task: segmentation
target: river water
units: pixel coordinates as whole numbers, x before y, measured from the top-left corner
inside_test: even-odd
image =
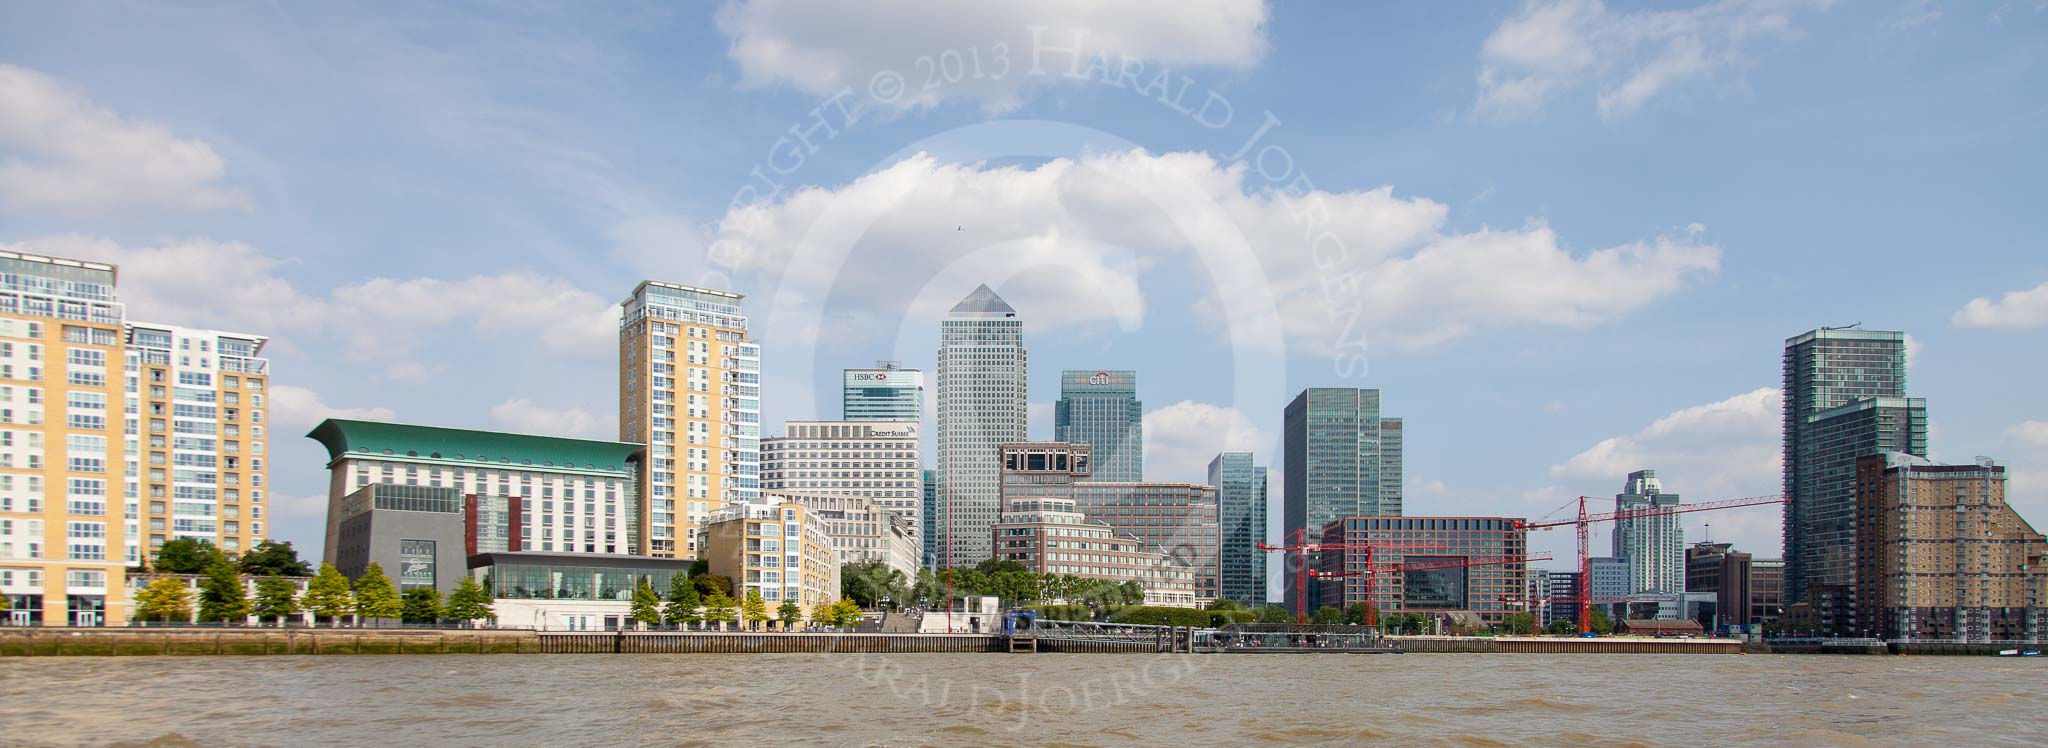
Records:
[[[2039,746],[2048,740],[2048,661],[1965,657],[1538,655],[789,655],[589,655],[45,658],[0,660],[0,745],[551,745],[1176,745],[1516,745],[1631,746],[1832,745]]]

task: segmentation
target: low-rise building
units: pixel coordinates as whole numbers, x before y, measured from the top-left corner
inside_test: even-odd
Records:
[[[797,602],[808,617],[817,605],[836,603],[841,591],[840,567],[825,517],[800,502],[781,497],[766,496],[756,501],[727,504],[711,514],[704,530],[704,556],[710,572],[733,580],[735,600],[743,599],[747,591],[757,591],[772,610],[785,600]]]
[[[1499,517],[1348,517],[1330,523],[1323,528],[1320,566],[1322,606],[1345,606],[1368,601],[1383,613],[1418,612],[1496,623],[1525,604],[1528,581],[1526,565],[1526,531],[1521,520]],[[1373,546],[1369,565],[1363,546]]]
[[[1035,573],[1068,575],[1119,582],[1135,582],[1144,588],[1146,604],[1194,607],[1199,603],[1198,567],[1109,524],[1089,517],[1077,505],[1076,494],[1090,484],[1082,483],[1089,475],[1090,445],[1055,442],[1010,443],[1002,446],[1003,512],[991,532],[995,559],[1016,561]],[[1092,494],[1100,500],[1142,494],[1120,489],[1148,484],[1100,484],[1110,487]],[[1207,541],[1213,549],[1206,558],[1213,586],[1214,490],[1209,491]],[[1189,515],[1187,506],[1180,506],[1169,521],[1185,520]],[[1189,493],[1183,489],[1175,495],[1184,499]]]
[[[775,491],[770,489],[767,495],[803,504],[823,519],[840,564],[879,562],[911,579],[915,578],[921,551],[912,519],[877,504],[877,500],[862,496],[828,495]]]
[[[500,627],[531,627],[542,630],[612,630],[638,628],[631,616],[632,597],[637,585],[645,583],[665,597],[675,574],[687,575],[691,560],[634,555],[532,552],[486,552],[468,559],[469,571],[493,598],[493,612]]]
[[[1966,465],[1937,464],[1920,457],[1894,452],[1860,458],[1856,462],[1856,571],[1854,628],[1856,635],[1890,640],[1976,642],[2020,641],[2039,642],[2048,630],[2048,569],[2048,541],[2006,503],[2006,470],[1989,459]]]
[[[1083,481],[1070,485],[1076,508],[1089,520],[1104,523],[1122,534],[1138,539],[1149,551],[1166,554],[1195,570],[1195,597],[1208,601],[1218,596],[1219,536],[1217,490],[1214,486],[1188,483],[1112,482]]]

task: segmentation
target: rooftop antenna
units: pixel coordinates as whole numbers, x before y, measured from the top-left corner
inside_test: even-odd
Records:
[[[1830,327],[1823,328],[1830,330],[1846,330],[1859,328],[1863,324],[1859,321],[1844,326]]]

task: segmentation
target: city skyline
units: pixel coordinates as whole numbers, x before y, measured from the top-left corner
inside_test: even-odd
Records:
[[[2045,162],[2031,126],[2042,13],[1964,13],[1904,28],[1887,8],[1842,4],[1787,9],[1783,36],[1705,35],[1722,64],[1619,95],[1673,40],[1613,52],[1612,67],[1532,66],[1514,41],[1639,26],[1648,11],[1589,6],[1565,27],[1538,25],[1550,3],[1500,3],[1409,14],[1365,6],[1308,13],[1278,5],[1219,26],[1218,46],[1126,28],[1124,51],[1193,81],[1179,103],[1114,82],[1014,76],[936,92],[846,124],[807,76],[745,52],[790,37],[771,16],[710,24],[710,11],[650,20],[661,43],[624,33],[604,14],[406,8],[396,22],[341,8],[286,8],[224,20],[176,11],[110,29],[97,14],[62,4],[9,9],[4,106],[96,142],[134,142],[126,163],[183,153],[150,179],[43,136],[4,135],[0,154],[57,180],[0,190],[0,246],[120,265],[131,317],[270,336],[264,355],[292,374],[273,395],[269,536],[316,546],[325,486],[303,469],[322,453],[299,435],[329,415],[616,439],[617,299],[649,277],[746,294],[764,334],[763,424],[833,416],[840,371],[887,358],[931,371],[936,320],[967,290],[984,281],[1031,315],[1030,438],[1047,438],[1060,368],[1138,369],[1146,379],[1147,478],[1196,482],[1215,453],[1250,450],[1277,469],[1283,400],[1306,386],[1372,387],[1391,394],[1410,423],[1405,493],[1413,514],[1542,516],[1579,495],[1607,496],[1626,472],[1652,468],[1693,501],[1779,492],[1780,353],[1787,335],[1855,322],[1908,333],[1913,396],[1930,399],[1931,457],[2008,459],[2016,508],[2048,515],[2048,405],[2017,373],[2048,365],[2036,304],[2048,267],[2031,238],[2046,230],[2025,186]],[[978,25],[938,10],[917,49],[879,52],[842,33],[803,37],[856,85],[886,68],[918,73],[917,55],[1031,44],[1027,24],[1062,30],[1099,19],[997,17]],[[1202,259],[1178,217],[1211,203],[1263,251],[1253,268]],[[1330,209],[1346,251],[1338,271],[1320,272],[1286,201],[1261,196],[1292,184]],[[1688,516],[1685,530],[1774,557],[1781,517],[1769,509]],[[842,256],[805,238],[823,205],[841,205],[872,228]],[[334,65],[307,29],[345,29],[378,49],[361,68]],[[1908,299],[1870,293],[1933,248],[1944,249]],[[1367,70],[1395,70],[1367,96],[1330,95]],[[1163,182],[1196,190],[1193,200],[1153,201],[1132,189]],[[1221,303],[1246,290],[1273,292],[1276,313]],[[1027,139],[1004,127],[1048,119],[1074,128]],[[1569,533],[1532,533],[1532,550],[1570,551]],[[1654,352],[1655,376],[1611,373]],[[792,128],[814,134],[808,148],[776,147]],[[1330,43],[1328,27],[1354,28],[1362,43]],[[335,106],[366,113],[370,127],[333,118]],[[1705,13],[1705,28],[1727,30],[1736,19]],[[484,369],[494,387],[456,381]],[[333,153],[372,154],[337,168]]]

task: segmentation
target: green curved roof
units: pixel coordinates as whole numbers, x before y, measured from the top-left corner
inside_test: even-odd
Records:
[[[331,462],[349,455],[412,457],[446,461],[613,471],[627,471],[628,459],[645,448],[641,444],[345,419],[326,419],[306,435],[327,447]]]

